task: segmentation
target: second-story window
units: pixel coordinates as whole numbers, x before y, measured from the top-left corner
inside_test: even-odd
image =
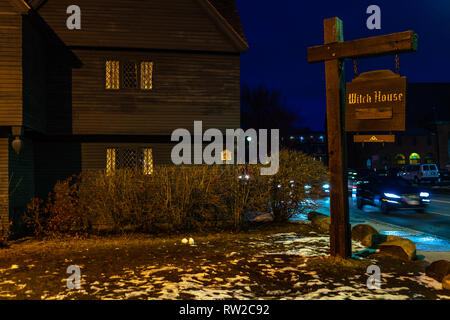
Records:
[[[128,89],[137,89],[138,87],[138,72],[137,63],[133,62],[125,62],[123,65],[123,76],[122,80],[123,88]]]
[[[141,84],[140,88],[143,90],[151,90],[152,88],[152,84],[153,66],[153,62],[141,62],[141,70],[140,68],[141,76]]]
[[[133,61],[123,61],[110,60],[106,61],[105,76],[105,86],[107,90],[130,89],[153,90],[153,69],[154,63],[150,61],[143,61],[139,62]]]

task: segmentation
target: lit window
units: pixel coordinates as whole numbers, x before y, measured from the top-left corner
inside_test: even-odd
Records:
[[[227,150],[223,150],[225,151],[222,151],[221,156],[222,161],[231,161],[232,159],[232,155],[231,151]]]
[[[105,74],[106,83],[105,88],[111,90],[115,90],[119,89],[120,78],[119,67],[119,61],[106,61],[106,76]]]
[[[134,89],[138,88],[138,72],[137,63],[133,62],[127,62],[123,64],[123,71],[122,69],[123,75],[122,84],[123,88],[130,89]]]
[[[106,171],[108,176],[114,173],[116,169],[137,169],[145,175],[149,175],[153,173],[153,160],[152,149],[148,148],[142,148],[144,149],[130,147],[132,148],[108,148],[106,154]]]
[[[141,89],[144,90],[151,90],[152,88],[153,62],[141,62],[141,78],[140,76],[141,82]]]
[[[420,155],[416,153],[412,153],[409,158],[410,165],[411,164],[419,164],[421,163],[421,159]]]
[[[153,160],[152,149],[146,148],[142,150],[143,154],[143,164],[142,162],[143,168],[143,174],[146,175],[151,175],[153,172]]]
[[[106,160],[106,171],[107,175],[112,175],[116,168],[116,154],[117,150],[114,148],[109,148],[107,149]]]
[[[150,61],[136,62],[131,61],[121,62],[113,60],[107,60],[105,66],[105,88],[111,90],[117,90],[121,88],[126,89],[130,89],[153,90],[153,73],[154,63]]]

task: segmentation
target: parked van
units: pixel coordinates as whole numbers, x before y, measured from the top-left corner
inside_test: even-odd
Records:
[[[414,165],[408,165],[402,168],[402,170],[398,172],[398,176],[418,184],[426,182],[430,182],[432,183],[439,182],[439,172],[438,168],[436,164],[418,164]]]

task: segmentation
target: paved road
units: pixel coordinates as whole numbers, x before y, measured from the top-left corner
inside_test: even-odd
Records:
[[[352,198],[350,200],[350,219],[352,224],[360,223],[369,220],[392,225],[436,236],[442,238],[450,240],[450,196],[440,195],[434,195],[426,213],[417,213],[414,211],[395,211],[384,214],[380,212],[377,208],[370,206],[365,206],[363,211],[358,210]],[[329,212],[329,199],[320,200],[321,209],[318,211]]]

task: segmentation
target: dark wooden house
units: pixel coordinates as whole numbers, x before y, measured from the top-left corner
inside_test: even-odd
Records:
[[[248,49],[234,0],[77,0],[76,5],[81,9],[81,29],[68,29],[66,22],[70,15],[67,8],[76,3],[71,0],[1,0],[0,5],[0,226],[4,233],[9,222],[19,221],[30,198],[46,196],[56,182],[87,169],[111,170],[115,168],[140,165],[145,173],[151,173],[153,165],[170,164],[171,145],[169,136],[177,127],[192,130],[194,120],[202,120],[204,128],[238,128],[240,124],[240,54]]]

